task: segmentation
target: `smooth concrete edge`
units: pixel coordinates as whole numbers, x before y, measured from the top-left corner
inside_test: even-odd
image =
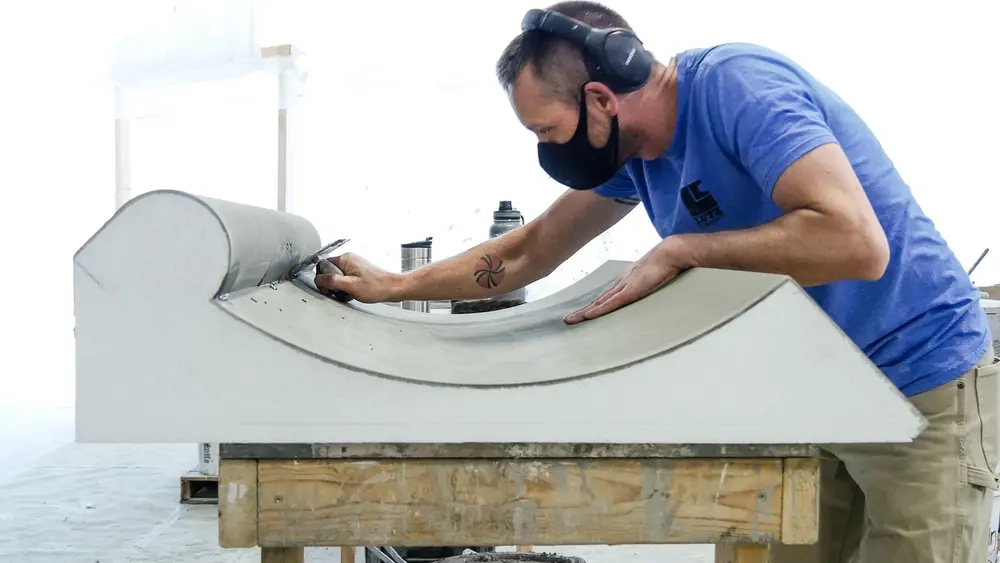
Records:
[[[109,217],[78,249],[74,254],[74,260],[98,238],[102,235],[108,226],[113,222],[122,214],[126,212],[138,203],[142,202],[149,197],[167,194],[193,200],[203,205],[214,213],[214,210],[205,202],[204,198],[188,192],[172,189],[163,189],[150,191],[136,196],[128,200]]]
[[[557,384],[609,374],[660,357],[688,345],[730,323],[786,285],[795,283],[788,277],[732,271],[704,269],[700,272],[686,272],[682,276],[712,275],[751,279],[761,283],[761,288],[752,292],[754,296],[740,308],[730,310],[708,324],[704,330],[696,331],[676,341],[658,346],[641,354],[606,367],[541,378],[528,378],[522,373],[508,372],[507,378],[499,381],[456,381],[439,375],[433,370],[420,368],[426,354],[422,352],[404,363],[416,372],[434,373],[434,376],[416,377],[374,369],[368,364],[354,363],[334,356],[332,352],[321,352],[303,343],[301,339],[287,334],[279,336],[271,326],[285,324],[249,318],[243,313],[251,301],[256,308],[261,302],[274,301],[283,292],[294,291],[298,285],[284,285],[271,289],[262,288],[252,293],[243,293],[239,298],[215,302],[226,313],[272,340],[330,365],[353,372],[420,385],[478,388],[509,387]],[[405,320],[443,328],[450,323],[453,329],[460,327],[485,329],[495,327],[500,331],[505,327],[495,325],[502,318],[510,318],[519,308],[475,315],[441,316],[413,313]],[[579,299],[581,292],[592,293],[602,291],[605,283],[594,284],[590,277],[607,275],[615,269],[609,268],[600,272],[596,271],[562,291],[537,301],[533,312],[542,312]],[[333,301],[303,287],[302,292],[315,293],[317,304],[309,305],[310,312],[315,312],[315,307],[332,306],[344,309],[348,306]],[[368,313],[384,321],[399,321],[398,316],[388,313],[390,309]],[[385,324],[385,334],[389,343],[398,338],[396,327]],[[485,353],[486,357],[502,357],[503,350]],[[670,292],[676,290],[674,284],[668,284],[658,292]],[[292,306],[298,306],[298,299],[293,296],[285,302]],[[398,355],[403,347],[389,345]],[[610,322],[614,317],[610,316],[595,322]]]
[[[902,400],[906,407],[919,421],[918,428],[909,437],[911,441],[917,438],[927,427],[929,423],[922,413],[919,410],[902,392],[871,360],[853,341],[843,330],[841,327],[831,320],[830,324],[838,335],[840,339],[850,345],[858,356],[862,357],[865,361],[873,366],[879,373],[882,384],[894,395]],[[804,289],[796,283],[795,285],[802,294],[808,297],[808,301],[812,308],[821,314],[829,318],[825,311],[820,307],[818,303],[807,294]]]
[[[284,279],[291,268],[319,249],[319,236],[312,224],[304,217],[261,207],[238,203],[178,190],[165,189],[147,192],[130,199],[109,218],[74,254],[74,261],[87,273],[82,258],[95,241],[106,234],[108,228],[126,214],[145,213],[154,216],[162,211],[163,205],[173,199],[183,199],[198,204],[209,213],[225,237],[228,251],[226,274],[218,283],[218,289],[212,297],[256,287]],[[255,242],[260,233],[261,221],[276,231],[271,233],[276,250],[261,249]],[[262,275],[247,271],[249,262],[259,269],[261,259],[267,262]]]

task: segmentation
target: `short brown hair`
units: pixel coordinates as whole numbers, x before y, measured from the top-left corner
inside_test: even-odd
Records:
[[[496,63],[496,74],[501,86],[509,92],[514,86],[522,71],[530,66],[536,77],[557,99],[574,106],[579,104],[580,89],[589,79],[582,49],[569,41],[544,32],[532,31],[517,35],[506,47]],[[609,28],[614,27],[632,29],[626,20],[615,11],[597,2],[583,0],[559,2],[547,8],[597,28]]]

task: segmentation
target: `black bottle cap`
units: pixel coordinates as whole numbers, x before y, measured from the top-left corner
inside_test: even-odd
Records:
[[[432,237],[427,237],[425,240],[408,243],[401,244],[401,248],[431,248],[432,244]]]

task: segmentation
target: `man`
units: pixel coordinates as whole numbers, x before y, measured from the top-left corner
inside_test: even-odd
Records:
[[[401,275],[388,273],[349,253],[333,259],[346,275],[317,277],[319,286],[348,292],[363,302],[480,298],[517,289],[541,278],[641,203],[663,239],[591,304],[565,318],[569,324],[599,317],[641,299],[694,266],[782,273],[793,277],[928,419],[929,427],[912,445],[830,446],[835,457],[824,465],[820,545],[805,548],[777,547],[773,556],[780,561],[859,561],[865,563],[969,563],[983,559],[998,460],[997,375],[988,329],[976,289],[865,123],[844,101],[792,61],[758,45],[733,44],[682,52],[667,64],[659,63],[626,31],[604,37],[591,29],[630,28],[619,14],[594,2],[563,2],[525,17],[525,31],[510,43],[497,63],[497,74],[521,123],[539,137],[539,162],[551,176],[570,187],[543,214],[525,226],[458,255]]]

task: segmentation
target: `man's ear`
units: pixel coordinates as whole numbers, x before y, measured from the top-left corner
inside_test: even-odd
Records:
[[[611,91],[605,84],[598,82],[589,82],[584,87],[584,93],[589,103],[597,103],[600,110],[605,113],[611,116],[617,115],[619,111],[619,101],[618,96]]]

